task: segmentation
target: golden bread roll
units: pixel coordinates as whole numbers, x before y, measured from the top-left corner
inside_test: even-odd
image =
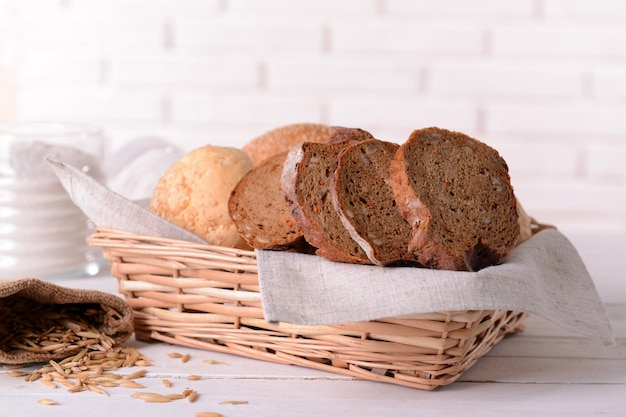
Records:
[[[309,123],[297,123],[283,126],[273,129],[252,140],[242,148],[244,152],[248,154],[252,161],[254,166],[258,166],[265,160],[279,153],[287,151],[295,145],[302,142],[326,143],[332,134],[332,128],[326,125]]]
[[[248,249],[248,245],[239,235],[229,215],[228,208],[229,197],[235,186],[244,175],[252,169],[252,162],[246,153],[236,148],[207,145],[193,150],[174,163],[166,172],[156,186],[150,203],[150,210],[154,213],[206,240],[207,244]]]

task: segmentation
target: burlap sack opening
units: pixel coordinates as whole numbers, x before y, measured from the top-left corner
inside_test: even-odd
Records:
[[[11,364],[21,364],[59,360],[75,354],[84,349],[97,350],[109,349],[123,343],[129,339],[133,331],[133,323],[132,310],[125,300],[113,294],[92,290],[70,289],[34,278],[25,278],[20,280],[0,282],[0,363]],[[100,338],[96,337],[98,333],[105,336]]]

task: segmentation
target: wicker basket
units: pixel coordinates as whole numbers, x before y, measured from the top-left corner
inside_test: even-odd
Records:
[[[105,256],[111,263],[112,275],[118,279],[119,289],[135,312],[135,333],[138,340],[164,342],[232,354],[279,363],[297,365],[365,379],[429,390],[452,383],[457,379],[507,334],[522,330],[525,313],[502,310],[446,312],[389,318],[373,321],[320,326],[307,326],[282,323],[275,327],[264,320],[259,289],[255,252],[145,236],[112,229],[98,228],[90,240],[91,245],[103,247]]]

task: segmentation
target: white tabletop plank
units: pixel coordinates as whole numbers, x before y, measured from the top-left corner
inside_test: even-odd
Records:
[[[558,416],[624,415],[623,399],[626,392],[622,384],[491,384],[458,382],[444,390],[429,392],[371,382],[315,379],[311,380],[228,378],[189,382],[173,380],[174,387],[164,389],[157,378],[145,383],[149,391],[162,393],[179,392],[182,387],[192,387],[202,393],[194,404],[181,400],[168,403],[147,403],[130,397],[128,390],[112,389],[109,397],[89,392],[75,394],[53,393],[44,386],[22,387],[0,391],[0,402],[4,408],[2,415],[29,417],[76,416],[80,415],[97,416],[194,416],[196,412],[208,411],[219,412],[226,417],[237,416],[316,416],[377,417],[391,413],[398,416],[420,415],[437,416],[465,415],[480,416]],[[60,403],[55,406],[43,406],[36,403],[39,398],[53,398]],[[220,403],[245,400],[247,404],[234,405]]]
[[[467,412],[469,406],[473,415],[498,415],[505,412],[508,416],[549,415],[587,416],[595,414],[619,416],[624,414],[622,400],[626,394],[626,361],[624,357],[626,338],[619,336],[616,348],[608,348],[595,341],[571,336],[565,337],[543,336],[525,332],[506,339],[461,377],[460,381],[436,391],[428,392],[392,385],[358,380],[299,367],[269,363],[232,355],[158,343],[128,342],[154,361],[148,374],[138,381],[147,387],[143,391],[177,394],[187,387],[201,392],[198,401],[192,404],[184,400],[163,404],[149,404],[130,396],[138,390],[118,387],[108,389],[110,397],[90,392],[70,394],[62,388],[53,390],[37,382],[25,382],[20,378],[9,377],[6,371],[0,371],[0,403],[5,404],[7,415],[34,416],[74,415],[88,409],[90,416],[110,416],[114,413],[160,416],[185,415],[192,416],[201,411],[215,411],[227,416],[292,416],[296,413],[303,416],[379,416],[391,410],[397,415],[411,415],[416,408],[430,416],[441,416]],[[622,328],[626,304],[608,310],[617,313],[610,318]],[[41,406],[36,401],[43,398],[52,398],[60,403],[55,406]],[[187,363],[168,355],[174,351],[192,356]],[[186,379],[190,373],[202,376],[201,381],[190,381]],[[239,405],[219,403],[232,400],[249,402]],[[170,389],[161,383],[165,377],[173,383]],[[535,325],[531,322],[528,327],[542,327],[540,320]],[[117,372],[128,373],[135,369],[129,368]],[[204,363],[208,359],[218,362],[213,364]]]

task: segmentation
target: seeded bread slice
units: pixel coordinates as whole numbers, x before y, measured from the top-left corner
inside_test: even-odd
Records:
[[[516,244],[520,233],[517,205],[506,163],[494,149],[464,134],[433,127],[414,131],[396,153],[390,167],[390,179],[396,200],[404,216],[414,229],[409,248],[424,266],[437,269],[462,270],[476,271],[487,266],[500,263]]]
[[[287,151],[296,144],[305,141],[319,143],[324,143],[328,141],[332,133],[331,127],[323,124],[305,123],[297,123],[276,128],[265,133],[255,138],[245,145],[242,149],[250,158],[254,166],[258,166],[264,160],[276,154]]]
[[[228,203],[229,212],[237,231],[250,247],[257,249],[284,250],[303,250],[306,246],[303,236],[291,214],[289,205],[281,188],[280,179],[287,152],[282,152],[267,159],[249,172],[240,180],[231,193]]]
[[[372,135],[362,130],[336,127],[328,144],[304,142],[292,148],[287,156],[281,178],[281,184],[291,208],[291,212],[308,243],[317,248],[316,254],[334,261],[364,264],[372,264],[360,246],[352,239],[342,223],[330,197],[330,178],[336,167],[339,153],[348,145],[365,140],[373,139]]]
[[[332,200],[344,226],[374,264],[380,265],[417,264],[416,258],[407,248],[412,235],[411,225],[405,220],[395,201],[392,188],[389,184],[389,167],[392,159],[399,146],[398,144],[373,139],[350,145],[341,152],[338,158],[338,165],[332,178],[331,187]]]

